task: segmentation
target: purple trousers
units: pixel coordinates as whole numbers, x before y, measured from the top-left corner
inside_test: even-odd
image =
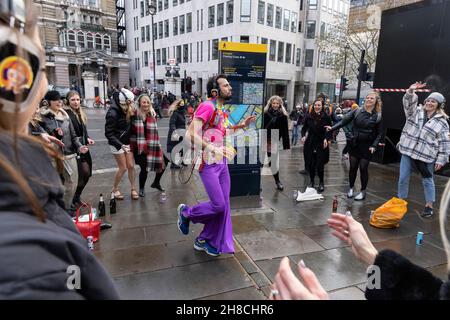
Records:
[[[204,223],[204,230],[199,234],[199,239],[205,239],[221,253],[234,253],[234,244],[232,234],[232,228],[230,204],[230,177],[226,161],[223,163],[210,165],[205,164],[200,174],[204,186],[210,200],[187,208],[183,211],[183,215],[188,218],[194,223]]]

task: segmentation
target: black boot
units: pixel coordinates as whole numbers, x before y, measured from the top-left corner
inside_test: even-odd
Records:
[[[284,188],[283,184],[279,181],[277,181],[276,184],[277,188],[279,191],[283,191],[284,189]]]
[[[322,181],[320,181],[318,189],[318,192],[323,192],[324,190],[324,182]]]

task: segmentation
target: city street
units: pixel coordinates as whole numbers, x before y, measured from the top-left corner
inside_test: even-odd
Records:
[[[107,219],[113,223],[113,229],[102,231],[100,241],[95,244],[95,254],[114,278],[121,297],[125,299],[267,299],[271,285],[282,257],[289,256],[293,266],[303,258],[306,265],[313,270],[332,299],[364,299],[365,265],[358,261],[345,243],[333,237],[326,223],[332,209],[333,196],[338,195],[340,213],[350,209],[355,218],[363,224],[370,238],[378,249],[391,248],[402,254],[418,265],[427,268],[442,279],[447,279],[446,258],[439,234],[438,209],[440,197],[448,178],[439,176],[435,178],[437,199],[434,217],[427,219],[420,218],[419,211],[423,209],[424,200],[422,183],[416,174],[411,179],[408,212],[397,229],[377,229],[369,225],[370,211],[375,209],[397,193],[398,165],[381,165],[373,163],[369,168],[370,177],[366,201],[358,202],[347,199],[346,194],[348,187],[348,162],[340,157],[344,145],[342,139],[336,144],[331,144],[330,161],[325,168],[325,200],[296,203],[293,199],[293,190],[304,190],[309,178],[297,172],[303,168],[302,147],[296,146],[290,150],[282,151],[280,178],[286,188],[281,192],[277,190],[272,176],[262,176],[262,197],[252,197],[232,198],[232,219],[236,253],[215,258],[193,249],[193,242],[203,226],[191,224],[189,236],[183,236],[177,228],[177,206],[181,203],[191,204],[208,199],[197,173],[185,186],[178,181],[178,171],[168,168],[160,183],[166,189],[167,201],[161,201],[159,191],[150,188],[154,173],[149,174],[145,197],[135,201],[131,200],[127,174],[123,178],[120,190],[125,196],[125,200],[117,202],[117,213],[110,217],[108,203],[116,165],[104,135],[104,110],[88,109],[88,133],[97,143],[91,148],[94,174],[81,197],[96,207],[100,192],[104,195],[107,208]],[[168,117],[158,122],[162,147],[166,149]],[[416,246],[416,235],[418,231],[425,232],[423,246]],[[360,187],[358,176],[356,190]]]

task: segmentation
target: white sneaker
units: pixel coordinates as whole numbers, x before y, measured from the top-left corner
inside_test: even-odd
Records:
[[[366,192],[365,191],[361,191],[358,195],[355,196],[354,200],[356,201],[360,201],[364,200],[366,196]]]
[[[351,198],[355,195],[354,194],[353,188],[350,188],[347,194],[348,199],[349,198]]]

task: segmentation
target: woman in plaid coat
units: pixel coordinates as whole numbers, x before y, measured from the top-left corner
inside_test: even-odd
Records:
[[[155,171],[156,173],[154,180],[150,186],[163,192],[166,191],[161,187],[160,182],[162,176],[169,161],[164,154],[162,150],[157,127],[157,122],[156,113],[152,106],[150,98],[147,94],[140,95],[136,102],[136,115],[132,117],[131,126],[130,148],[133,153],[135,161],[140,167],[139,182],[139,196],[144,198],[145,194],[144,187],[147,179],[148,171]]]
[[[423,105],[418,105],[418,97],[413,91],[422,88],[426,85],[416,82],[410,86],[403,98],[403,104],[406,117],[406,122],[402,132],[398,148],[402,155],[400,165],[400,175],[398,185],[398,197],[404,199],[408,197],[409,185],[409,181],[412,168],[416,168],[421,174],[425,195],[426,205],[421,215],[424,217],[429,217],[433,215],[433,204],[435,200],[435,187],[433,177],[433,172],[439,170],[448,162],[450,153],[449,126],[447,122],[448,117],[444,111],[444,107],[445,99],[443,95],[437,92],[431,93],[425,100]]]

